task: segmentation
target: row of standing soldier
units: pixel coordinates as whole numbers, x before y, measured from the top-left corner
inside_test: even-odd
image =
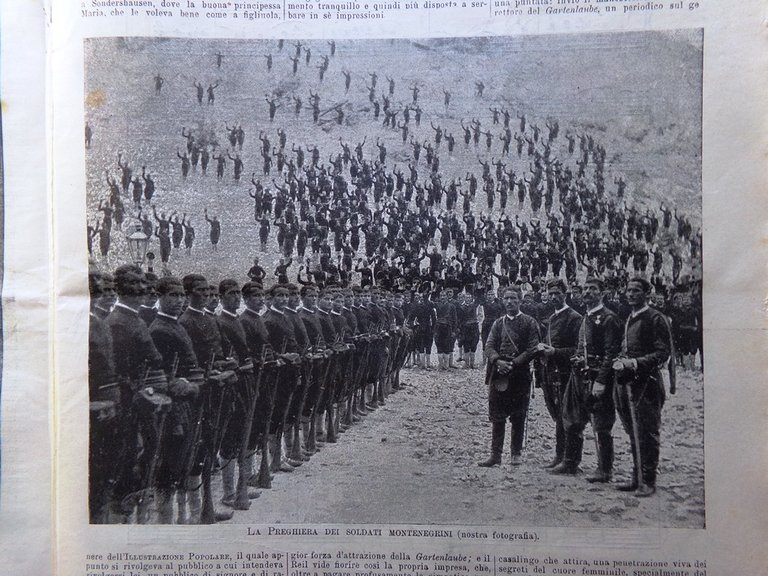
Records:
[[[260,283],[223,280],[219,286],[221,314],[213,314],[219,303],[206,277],[194,273],[183,278],[163,277],[157,282],[158,306],[145,307],[146,277],[136,266],[123,265],[114,272],[117,297],[103,290],[101,273],[91,273],[91,308],[89,364],[91,409],[90,510],[91,522],[213,523],[231,518],[234,510],[246,510],[261,488],[271,488],[272,474],[302,465],[325,442],[334,443],[342,431],[384,402],[387,395],[400,387],[399,374],[410,345],[411,330],[405,324],[399,297],[376,290],[303,287],[276,285],[265,295]],[[213,497],[212,476],[217,465],[221,471],[223,494],[218,511]]]

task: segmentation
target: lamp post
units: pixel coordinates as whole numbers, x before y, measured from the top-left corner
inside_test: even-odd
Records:
[[[127,236],[128,243],[132,261],[139,267],[143,264],[147,253],[147,249],[149,241],[149,237],[143,232],[141,223],[134,224],[134,231]]]

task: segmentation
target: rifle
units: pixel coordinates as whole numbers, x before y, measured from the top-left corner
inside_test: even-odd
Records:
[[[218,381],[220,388],[212,422],[206,429],[205,455],[203,465],[202,477],[203,487],[203,502],[201,516],[201,524],[214,524],[216,521],[213,501],[211,481],[213,461],[217,454],[222,437],[230,414],[223,415],[224,407],[228,397],[228,377],[235,374],[225,371],[213,379]],[[214,400],[214,387],[209,385],[207,398],[209,406],[209,410],[213,411],[211,404]]]
[[[339,365],[344,359],[341,355],[344,351],[338,350],[334,365],[334,369],[330,377],[330,384],[327,395],[326,424],[326,441],[334,444],[337,440],[338,425],[337,414],[335,404],[338,402],[339,396],[338,375]],[[344,328],[337,335],[334,344],[343,344],[343,339],[345,332]]]
[[[152,427],[154,434],[154,441],[151,447],[151,455],[149,461],[149,465],[142,486],[137,495],[137,518],[139,523],[144,523],[149,519],[148,500],[154,485],[155,475],[161,452],[162,440],[164,433],[166,417],[171,408],[172,402],[168,396],[159,392],[154,392],[154,410],[152,414]],[[145,438],[145,442],[148,442],[149,438]]]
[[[333,361],[333,357],[326,359],[326,363],[324,373],[320,382],[320,388],[317,399],[313,408],[311,417],[309,435],[309,439],[307,442],[307,448],[310,453],[313,453],[317,451],[317,446],[316,441],[317,435],[316,426],[316,418],[318,409],[322,407],[325,400],[325,395],[326,383],[329,375],[331,366]]]
[[[304,358],[301,365],[301,377],[305,386],[301,392],[301,398],[297,406],[295,419],[293,427],[293,438],[290,456],[291,459],[298,462],[302,461],[304,456],[301,444],[301,420],[308,395],[310,391],[312,379],[311,380],[312,368],[311,363],[314,358],[311,352],[311,348],[308,346],[303,355]]]
[[[234,509],[241,510],[247,510],[250,506],[250,500],[248,496],[248,482],[251,471],[247,465],[250,439],[253,425],[255,410],[262,378],[266,368],[266,355],[267,349],[265,344],[262,350],[257,376],[244,370],[240,372],[243,381],[243,389],[246,396],[246,414],[240,448],[238,455],[238,468],[239,474],[234,505]]]
[[[277,383],[278,375],[276,372],[274,383],[270,388],[269,392],[266,416],[261,438],[261,459],[257,482],[259,488],[271,489],[271,475],[269,461],[269,432],[273,415],[277,391]],[[282,354],[284,354],[287,346],[287,338],[283,342]],[[275,366],[279,367],[279,363]]]
[[[186,454],[185,461],[182,471],[182,482],[190,475],[194,467],[200,441],[202,434],[202,425],[205,406],[204,396],[203,395],[207,386],[207,376],[212,368],[213,359],[213,355],[204,373],[201,383],[201,389],[196,400],[196,413],[192,431],[184,445],[182,454]],[[199,486],[194,489],[197,490]]]

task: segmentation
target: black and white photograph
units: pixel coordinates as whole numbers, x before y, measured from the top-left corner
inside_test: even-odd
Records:
[[[659,31],[450,38],[237,40],[124,37],[88,38],[84,44],[85,229],[90,266],[88,512],[91,524],[312,524],[704,529],[705,519],[702,227],[702,28]]]

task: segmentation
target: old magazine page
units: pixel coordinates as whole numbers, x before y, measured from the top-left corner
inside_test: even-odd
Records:
[[[0,382],[0,572],[11,574],[49,574],[53,567],[52,418],[49,324],[51,292],[49,266],[49,189],[47,163],[46,60],[45,45],[46,24],[41,2],[12,3],[2,2],[0,6],[0,71],[2,154],[0,209],[3,221],[0,227],[0,246],[3,252],[1,313],[2,319],[2,375]]]
[[[50,45],[52,105],[53,341],[56,399],[56,569],[58,574],[195,576],[532,574],[645,575],[764,574],[768,565],[761,543],[766,534],[764,353],[765,233],[764,7],[759,3],[578,1],[248,2],[90,0],[52,7]]]

